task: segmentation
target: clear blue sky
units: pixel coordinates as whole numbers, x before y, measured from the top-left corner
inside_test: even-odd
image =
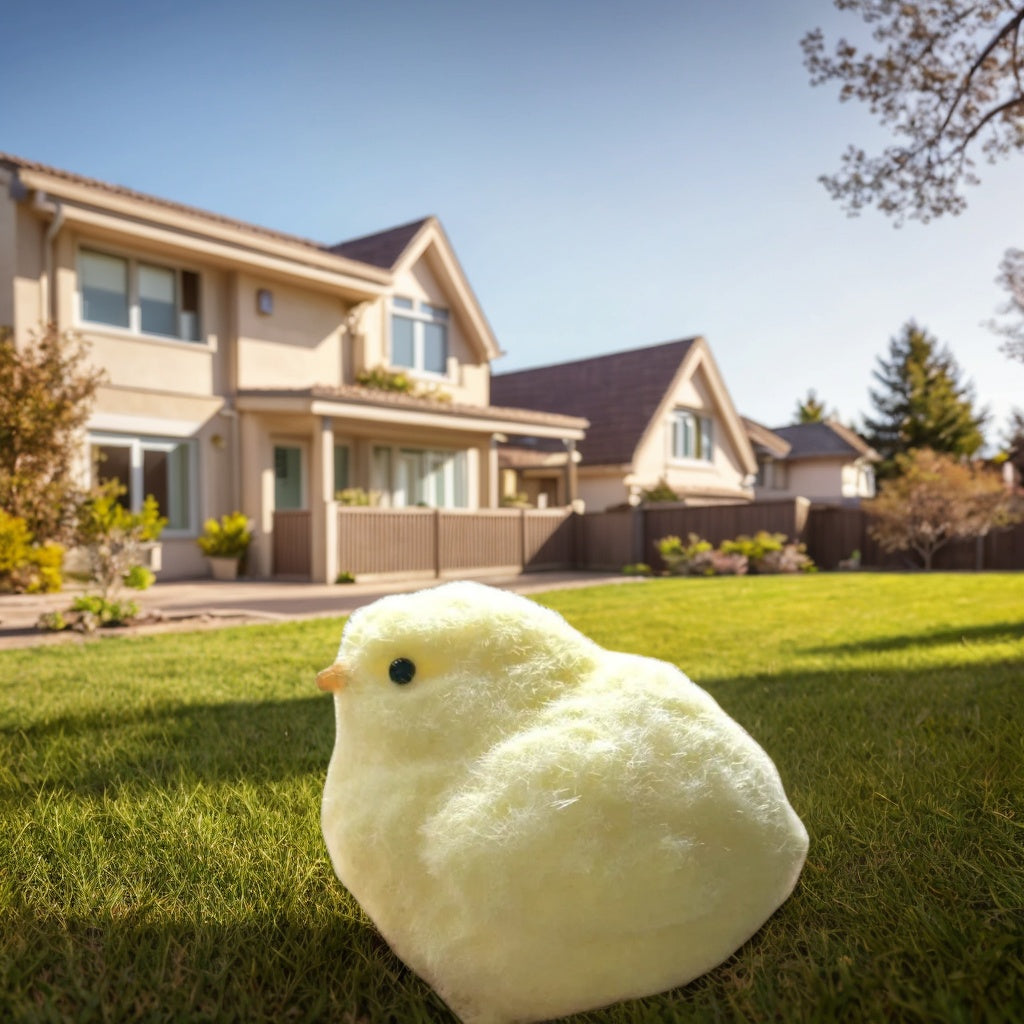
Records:
[[[850,220],[815,180],[835,167],[846,144],[885,141],[865,112],[808,83],[798,43],[805,31],[820,24],[831,39],[860,25],[822,0],[631,0],[515,0],[406,0],[166,3],[56,1],[42,8],[10,4],[4,13],[5,89],[0,105],[0,150],[330,244],[433,213],[440,217],[504,351],[496,372],[646,345],[698,333],[707,337],[739,411],[774,427],[790,421],[797,399],[811,387],[847,421],[868,412],[872,369],[893,335],[913,316],[949,347],[995,417],[988,436],[995,441],[1012,405],[1024,406],[1024,366],[999,354],[997,338],[981,325],[1005,299],[994,279],[1004,249],[1024,245],[1023,157],[982,171],[965,215],[897,230],[873,210]]]

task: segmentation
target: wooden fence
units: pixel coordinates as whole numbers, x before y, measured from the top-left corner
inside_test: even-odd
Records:
[[[911,552],[885,553],[869,533],[870,519],[866,512],[858,508],[816,507],[811,509],[804,538],[809,554],[820,568],[826,570],[836,569],[841,561],[849,559],[855,550],[859,552],[861,565],[868,568],[920,568],[920,560]],[[933,558],[933,570],[1024,570],[1024,522],[1010,529],[994,531],[980,539],[952,543],[938,550]]]
[[[525,571],[573,567],[574,557],[572,513],[566,510],[486,510],[342,508],[338,510],[338,571],[366,577],[399,573],[437,577],[499,571]]]
[[[338,508],[336,571],[363,577],[399,575],[433,577],[462,576],[488,572],[570,569],[617,571],[628,563],[645,562],[657,570],[663,567],[655,545],[658,539],[672,534],[685,538],[692,532],[716,545],[727,539],[764,530],[804,542],[817,566],[832,571],[857,550],[866,568],[906,568],[918,565],[907,553],[886,554],[869,535],[867,514],[856,508],[812,507],[803,498],[784,501],[712,506],[657,505],[577,515],[565,510],[486,510]],[[992,533],[981,540],[952,544],[937,553],[933,568],[951,570],[995,569],[1024,570],[1024,523],[1012,529]],[[311,517],[307,509],[274,513],[273,570],[275,574],[309,578],[312,564]]]

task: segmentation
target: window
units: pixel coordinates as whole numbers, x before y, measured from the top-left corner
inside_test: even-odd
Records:
[[[671,450],[673,459],[695,459],[709,462],[713,461],[714,446],[713,439],[713,420],[709,417],[701,416],[686,410],[677,410],[674,414],[672,422],[672,435]]]
[[[333,453],[334,471],[334,495],[350,486],[349,481],[349,471],[350,453],[347,445],[335,444]]]
[[[117,479],[126,490],[120,501],[131,511],[140,512],[145,497],[151,495],[156,499],[161,514],[168,519],[166,534],[195,532],[194,498],[196,493],[195,444],[189,440],[153,438],[136,438],[112,435],[90,435],[92,483],[96,484]]]
[[[191,341],[200,341],[199,308],[199,275],[193,271],[171,268],[84,248],[79,254],[80,318],[83,322],[103,324],[142,333]]]
[[[447,374],[449,313],[446,309],[425,302],[396,297],[392,301],[391,336],[391,365],[441,375]]]
[[[302,450],[299,446],[277,445],[273,449],[274,459],[274,509],[301,509],[305,507],[304,496],[303,463]]]
[[[373,488],[389,498],[392,507],[424,506],[443,508],[468,508],[467,460],[465,451],[425,450],[401,448],[375,447],[373,455]]]

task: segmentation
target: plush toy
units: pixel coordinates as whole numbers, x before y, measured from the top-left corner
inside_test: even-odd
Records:
[[[754,933],[793,890],[809,841],[768,755],[709,696],[672,665],[653,659],[606,651],[569,626],[559,615],[525,598],[474,583],[456,582],[412,594],[388,596],[356,612],[345,627],[336,664],[318,674],[318,686],[334,692],[337,735],[322,804],[323,831],[335,871],[400,958],[430,983],[466,1024],[540,1021],[682,985],[723,961]]]

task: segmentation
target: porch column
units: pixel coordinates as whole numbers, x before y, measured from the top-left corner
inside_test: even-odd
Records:
[[[325,416],[314,421],[310,482],[311,572],[311,582],[329,583],[334,581],[337,573],[337,504],[334,499],[334,439],[332,418]]]
[[[576,501],[578,494],[577,468],[575,459],[576,451],[576,441],[571,439],[564,439],[563,443],[566,449],[567,455],[565,481],[567,496],[566,505],[571,505]]]

